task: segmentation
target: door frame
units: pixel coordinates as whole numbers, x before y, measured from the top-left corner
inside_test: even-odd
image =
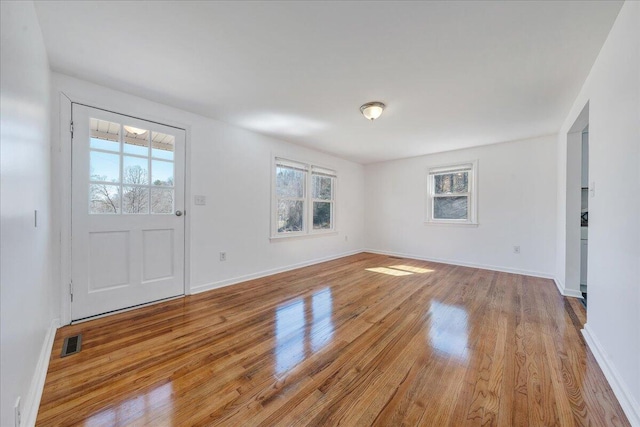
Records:
[[[564,275],[561,279],[563,283],[563,295],[583,299],[580,289],[581,235],[580,223],[581,205],[581,195],[579,191],[581,187],[582,145],[582,133],[589,122],[589,101],[585,105],[569,130],[561,137],[566,138],[566,149],[564,162],[565,172],[564,177],[558,177],[565,180],[564,197],[564,229],[560,230],[564,246]]]
[[[60,325],[68,325],[72,323],[70,294],[70,287],[72,276],[72,143],[70,127],[73,103],[79,104],[165,125],[185,130],[185,184],[184,193],[185,197],[184,264],[184,296],[191,294],[190,271],[191,223],[191,163],[190,158],[191,126],[172,120],[139,111],[134,111],[123,102],[119,105],[95,101],[71,94],[67,91],[60,90],[56,92],[59,97],[59,120],[53,122],[53,138],[60,140],[55,155],[51,157],[55,164],[52,168],[52,175],[57,179],[52,179],[52,194],[59,194],[59,198],[53,197],[53,207],[52,224],[59,226],[59,251],[58,256],[54,256],[52,268],[53,277],[58,278],[60,303]],[[93,317],[89,320],[142,307],[137,306]],[[141,306],[158,303],[152,302]],[[137,110],[145,110],[143,106]],[[54,250],[58,246],[54,242]]]

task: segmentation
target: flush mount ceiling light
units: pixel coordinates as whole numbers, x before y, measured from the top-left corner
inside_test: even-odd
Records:
[[[372,121],[380,117],[385,107],[385,104],[381,102],[371,102],[361,105],[360,110],[364,117]]]
[[[125,125],[124,128],[127,132],[136,135],[141,135],[147,132],[147,130],[142,129],[131,126],[129,126]]]

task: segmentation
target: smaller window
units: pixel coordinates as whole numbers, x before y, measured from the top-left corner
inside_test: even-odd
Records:
[[[428,175],[427,216],[426,222],[431,223],[458,224],[477,224],[477,161],[453,165],[429,168]]]
[[[305,164],[278,159],[277,158],[275,174],[276,220],[276,230],[278,234],[300,233],[305,231],[306,227],[305,219],[306,185],[308,170],[308,166]]]
[[[334,183],[336,176],[334,171],[314,166],[312,166],[312,193],[313,215],[313,230],[332,230],[334,227],[333,221],[334,215]]]

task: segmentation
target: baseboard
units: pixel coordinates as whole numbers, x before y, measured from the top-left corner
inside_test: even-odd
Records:
[[[53,345],[57,329],[60,327],[60,319],[53,319],[45,336],[36,367],[23,407],[23,419],[22,426],[30,427],[35,425],[41,398],[43,391]]]
[[[191,294],[195,294],[219,288],[233,285],[247,281],[264,277],[271,275],[288,271],[316,264],[341,258],[364,252],[361,250],[355,250],[327,257],[319,258],[299,263],[259,272],[206,284],[196,286],[191,288]]]
[[[564,284],[556,277],[553,278],[553,279],[556,286],[558,290],[561,295],[564,295]]]
[[[453,260],[420,256],[418,255],[393,252],[370,249],[367,249],[363,251],[377,254],[400,257],[447,264],[468,267],[516,274],[549,279],[553,279],[554,278],[552,274],[540,272],[516,269],[505,267],[496,266],[481,264],[462,262],[457,260]]]
[[[582,293],[578,290],[567,290],[564,285],[559,279],[554,277],[553,279],[558,289],[560,294],[564,296],[578,298],[583,299],[583,297]]]
[[[582,331],[584,338],[603,372],[630,423],[634,427],[640,427],[640,404],[634,399],[622,377],[610,360],[599,341],[587,323]]]

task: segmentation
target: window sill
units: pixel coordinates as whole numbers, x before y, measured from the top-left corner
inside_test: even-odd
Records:
[[[287,235],[277,236],[271,236],[269,241],[282,241],[296,239],[314,238],[316,237],[329,236],[338,235],[338,231],[331,230],[333,231],[321,232],[315,232],[304,234]]]
[[[424,224],[430,226],[438,226],[451,227],[476,228],[480,225],[479,224],[478,222],[451,222],[429,221],[424,221]]]

